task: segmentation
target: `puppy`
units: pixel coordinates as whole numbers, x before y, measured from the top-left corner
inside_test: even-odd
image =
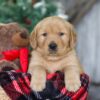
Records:
[[[31,85],[32,89],[36,91],[41,91],[45,88],[46,84],[46,73],[53,73],[57,71],[63,71],[65,78],[65,85],[68,91],[77,91],[81,85],[80,80],[80,75],[83,71],[83,69],[81,67],[78,59],[75,52],[76,36],[75,32],[72,25],[68,22],[58,17],[54,16],[52,17],[48,17],[39,22],[34,29],[30,36],[30,43],[33,49],[28,71],[32,74],[32,78]]]

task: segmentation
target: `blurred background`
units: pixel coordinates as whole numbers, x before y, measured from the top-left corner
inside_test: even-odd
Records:
[[[21,27],[25,27],[26,28],[31,32],[34,26],[42,19],[48,16],[51,16],[56,15],[61,17],[71,22],[75,26],[78,38],[77,43],[77,48],[76,46],[77,53],[79,57],[81,63],[86,73],[90,76],[91,82],[89,89],[89,93],[88,100],[100,100],[100,58],[100,35],[100,0],[0,0],[0,23],[16,22],[20,24]]]

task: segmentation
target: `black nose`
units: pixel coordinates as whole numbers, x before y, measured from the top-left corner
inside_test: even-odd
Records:
[[[56,50],[57,48],[57,44],[53,42],[49,44],[49,49],[52,50]]]

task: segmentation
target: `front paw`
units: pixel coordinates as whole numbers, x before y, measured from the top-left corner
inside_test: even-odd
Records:
[[[41,80],[40,78],[40,80],[36,79],[32,79],[31,83],[30,87],[31,85],[32,90],[37,91],[35,92],[39,92],[42,91],[45,87],[45,83],[46,85],[45,80]]]
[[[65,80],[65,85],[68,91],[75,92],[80,88],[81,84],[80,78],[76,77],[78,78],[67,78],[66,82]]]

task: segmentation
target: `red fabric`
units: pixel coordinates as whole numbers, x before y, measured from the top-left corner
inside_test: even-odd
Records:
[[[20,57],[19,55],[20,59],[20,63],[22,72],[27,72],[28,66],[28,53],[29,53],[28,49],[23,48],[23,49],[20,50]]]
[[[74,93],[74,97],[73,95],[72,100],[77,100],[78,98],[79,96],[80,98],[80,94],[81,96],[83,92],[84,93],[86,91],[84,87],[80,87],[80,88],[76,93],[75,95]],[[85,99],[84,98],[84,100],[85,100]]]
[[[4,57],[4,59],[12,61],[13,60],[14,60],[19,57],[19,50],[8,50],[10,51],[6,51],[2,52],[2,53]]]
[[[67,95],[69,95],[73,97],[70,99],[74,100],[78,100],[81,95],[82,95],[81,99],[79,100],[86,100],[86,98],[88,94],[85,88],[84,87],[80,87],[80,89],[75,93],[71,93]],[[52,74],[48,74],[47,76],[47,80],[49,80],[58,75],[55,73]],[[64,94],[66,94],[66,89],[65,86],[62,90],[61,88],[61,93]],[[84,92],[84,96],[83,94]],[[72,95],[73,95],[74,96],[72,96]]]
[[[2,52],[2,53],[4,57],[1,59],[0,60],[4,60],[3,59],[5,60],[12,61],[18,58],[20,59],[20,69],[16,70],[18,72],[27,72],[28,66],[28,54],[29,52],[27,48],[22,48],[18,50],[11,50]]]
[[[53,73],[53,76],[51,78],[48,76],[52,76],[49,74],[47,76],[46,87],[43,91],[39,92],[33,91],[30,87],[31,75],[28,73],[24,73],[16,72],[12,70],[13,71],[6,71],[0,72],[0,86],[2,86],[2,87],[6,93],[11,99],[12,100],[48,100],[46,99],[53,100],[87,100],[88,91],[89,81],[89,77],[85,74],[83,74],[80,76],[81,86],[79,90],[75,92],[72,92],[68,91],[66,87],[65,88],[64,79],[64,74],[60,72],[55,72],[55,76]]]
[[[57,97],[61,96],[62,99],[62,95],[66,97],[63,97],[69,100],[70,100],[71,97],[71,100],[78,100],[80,97],[80,100],[86,100],[88,92],[88,87],[89,81],[87,80],[89,80],[87,76],[85,74],[81,76],[81,79],[82,85],[78,91],[74,93],[70,92],[67,91],[64,85],[64,75],[61,73],[53,73],[55,74],[51,74],[47,75],[47,82],[48,84],[46,88],[47,89],[46,91],[41,91],[43,92],[39,94],[39,93],[37,94],[41,96],[41,99],[43,94],[43,98],[47,98],[46,97],[47,90],[50,90],[47,92],[50,93],[54,92],[55,94],[56,95],[52,94],[51,98],[53,97]],[[3,52],[4,58],[2,58],[10,61],[17,59],[15,58],[19,58],[20,60],[20,65],[21,65],[19,70],[16,70],[17,72],[25,72],[21,75],[23,76],[24,73],[27,72],[28,64],[28,54],[29,52],[27,48],[22,48],[18,50],[12,50]],[[15,90],[17,90],[16,95],[19,95],[18,91],[19,92],[23,94],[24,94],[23,96],[25,97],[28,93],[27,97],[28,99],[30,95],[29,95],[29,91],[26,85],[25,83],[24,85],[24,83],[20,77],[18,77],[14,80],[12,81],[14,85],[15,84],[16,84],[15,86]],[[9,78],[13,79],[16,75],[18,74],[19,75],[21,74],[19,73],[20,74],[16,73],[15,71],[14,73],[15,75],[11,75],[13,72],[7,72],[8,73],[7,76],[5,73],[7,73],[5,72],[4,71],[4,76],[5,74],[8,78],[8,75],[9,74],[9,76],[12,76]],[[18,79],[18,83],[20,79],[20,82],[22,82],[20,85],[20,87],[18,87],[16,79],[17,79]],[[25,94],[20,91],[22,89],[23,91],[23,88],[26,92],[27,93],[26,94]],[[2,78],[0,78],[2,82],[4,78],[4,83],[5,82],[5,81],[4,77]],[[28,80],[27,83],[29,87],[30,82]],[[57,90],[55,89],[58,89],[60,93],[57,92],[56,94],[56,92]],[[25,80],[29,79],[25,76],[25,78],[24,76]],[[7,94],[11,95],[13,94],[9,94],[11,93],[8,91],[9,93]],[[8,89],[7,87],[3,89]],[[34,97],[34,92],[32,93],[33,95]],[[15,98],[15,95],[12,96]],[[40,100],[38,99],[33,99],[36,100]],[[10,90],[11,88],[13,92],[13,90],[11,87]],[[4,84],[2,85],[6,86]],[[7,86],[9,87],[8,84]],[[35,97],[38,98],[40,97]],[[0,76],[2,76],[1,74]],[[13,78],[12,77],[13,76],[14,76]],[[53,87],[51,86],[53,85]],[[59,100],[58,98],[57,100]],[[52,90],[51,88],[52,87]]]

